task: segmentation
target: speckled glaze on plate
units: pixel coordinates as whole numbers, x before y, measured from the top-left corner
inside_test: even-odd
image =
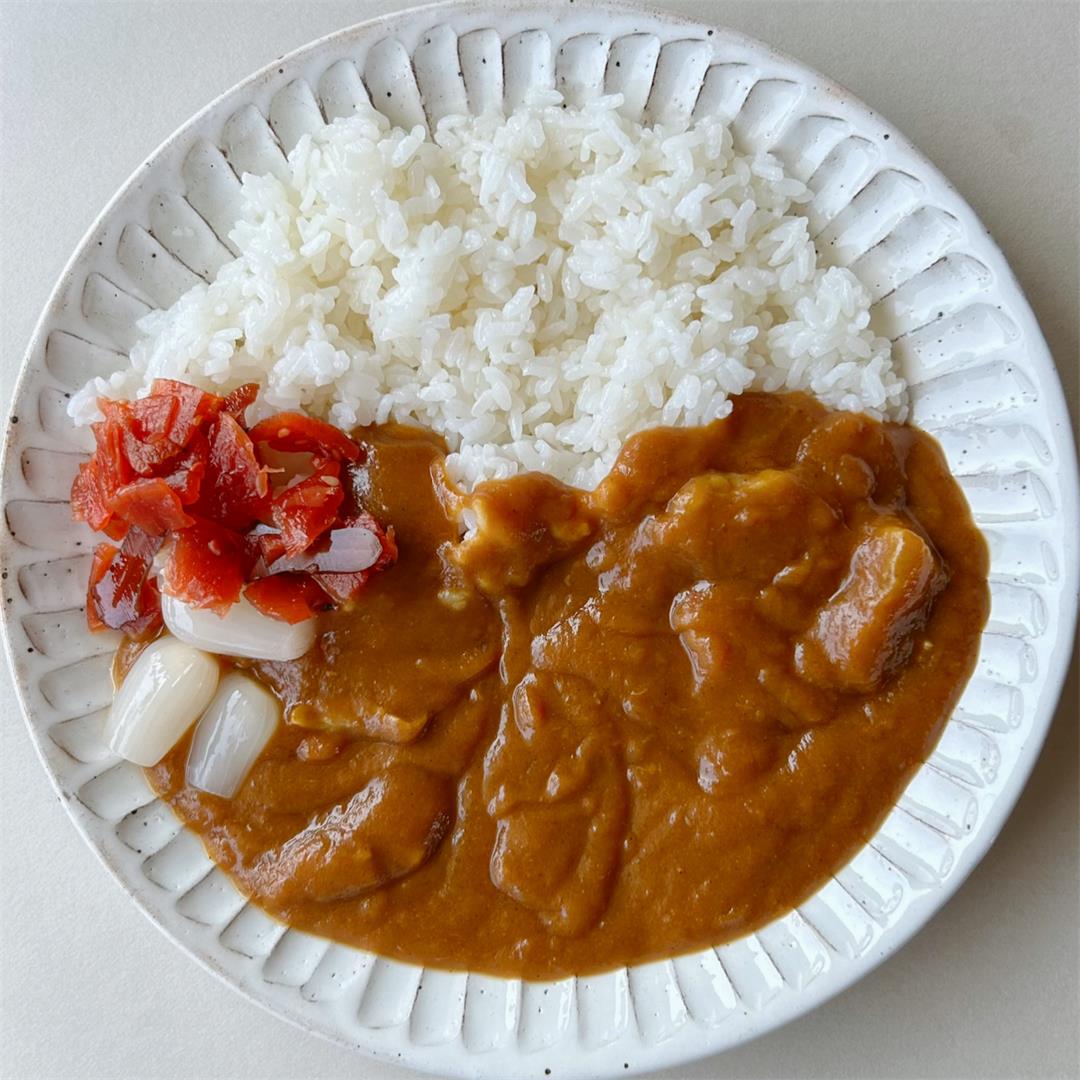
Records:
[[[3,464],[3,623],[12,670],[30,730],[49,775],[86,840],[148,916],[192,956],[256,1002],[306,1029],[377,1057],[446,1075],[499,1078],[615,1076],[680,1063],[731,1047],[799,1015],[851,984],[906,941],[952,894],[995,838],[1030,772],[1054,710],[1070,651],[1077,609],[1077,472],[1062,392],[1042,335],[1003,257],[967,204],[899,132],[829,80],[739,34],[633,8],[579,4],[542,6],[450,4],[404,12],[335,33],[278,61],[219,98],[168,139],[116,194],[71,258],[36,329],[13,402]],[[617,90],[635,118],[722,113],[745,149],[768,148],[813,189],[810,224],[826,260],[851,267],[873,293],[875,328],[890,338],[912,388],[913,420],[939,438],[991,545],[992,608],[977,669],[937,748],[870,843],[801,908],[740,941],[712,950],[591,977],[540,984],[403,965],[287,929],[248,904],[147,786],[140,771],[108,754],[100,736],[114,638],[87,633],[82,607],[92,535],[69,519],[68,490],[89,439],[66,420],[64,397],[87,378],[125,364],[137,317],[172,300],[232,257],[227,234],[236,215],[240,172],[272,170],[302,135],[369,97],[392,121],[410,126],[466,109],[513,105],[534,85],[556,86],[572,103]]]

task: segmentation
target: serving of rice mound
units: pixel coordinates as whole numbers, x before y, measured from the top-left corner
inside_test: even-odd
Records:
[[[288,183],[268,175],[243,177],[243,214],[229,238],[240,255],[169,308],[146,315],[127,370],[91,382],[72,398],[69,411],[78,424],[97,419],[97,396],[136,397],[162,376],[221,391],[255,380],[263,389],[250,417],[299,406],[346,429],[390,419],[425,424],[448,439],[452,474],[464,484],[535,468],[588,488],[604,476],[628,435],[652,425],[699,425],[727,415],[731,396],[747,390],[807,390],[831,406],[899,420],[906,415],[906,386],[892,364],[889,342],[869,330],[869,293],[849,270],[822,266],[800,208],[812,195],[769,154],[737,154],[727,125],[713,118],[678,127],[646,126],[620,117],[618,95],[577,110],[549,92],[512,115],[456,116],[442,120],[434,133],[396,128],[369,106],[302,139],[288,158]]]

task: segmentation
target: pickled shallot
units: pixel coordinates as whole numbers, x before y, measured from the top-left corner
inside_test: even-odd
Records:
[[[220,664],[211,656],[172,637],[165,636],[149,644],[139,655],[124,678],[116,694],[104,727],[104,740],[111,751],[138,765],[153,766],[175,745],[210,703],[218,684]]]
[[[161,609],[166,627],[176,638],[192,646],[221,655],[273,661],[290,661],[302,656],[311,646],[315,637],[314,619],[309,617],[294,624],[287,624],[257,608],[245,597],[241,597],[222,614],[184,602],[166,592],[161,597]]]
[[[234,671],[223,678],[213,699],[199,720],[194,733],[186,764],[186,779],[191,786],[224,798],[232,798],[278,726],[281,709],[277,699],[256,680]]]

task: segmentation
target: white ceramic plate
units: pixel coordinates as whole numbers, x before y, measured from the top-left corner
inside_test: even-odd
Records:
[[[473,1077],[619,1075],[681,1062],[730,1047],[806,1011],[852,983],[905,941],[951,895],[993,841],[1024,784],[1044,737],[1063,678],[1075,619],[1078,533],[1076,471],[1060,385],[1034,317],[1001,254],[967,205],[896,130],[827,79],[738,34],[626,8],[501,6],[494,12],[470,3],[416,10],[342,31],[285,57],[224,95],[174,134],[128,181],[97,220],[65,269],[30,344],[13,408],[4,462],[3,621],[16,685],[41,759],[85,838],[148,916],[201,963],[259,1003],[302,1027],[377,1056],[439,1073]],[[572,102],[617,89],[635,116],[717,112],[730,118],[741,145],[770,148],[815,191],[810,223],[828,257],[855,270],[873,293],[876,326],[891,339],[912,386],[914,420],[940,439],[992,550],[992,610],[975,673],[936,750],[870,844],[800,909],[741,941],[714,950],[598,976],[543,985],[401,965],[284,928],[247,903],[147,786],[139,770],[108,755],[99,738],[114,639],[87,633],[82,607],[92,536],[71,521],[66,499],[89,434],[72,429],[64,413],[65,396],[89,376],[123,364],[140,314],[169,302],[226,260],[241,171],[267,171],[306,131],[350,109],[366,93],[394,121],[408,124],[501,100],[510,107],[535,84],[556,85]]]

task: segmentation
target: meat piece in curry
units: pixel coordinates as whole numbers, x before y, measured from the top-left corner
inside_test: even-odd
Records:
[[[847,576],[835,594],[822,606],[811,628],[795,647],[796,669],[811,681],[855,692],[870,693],[877,689],[887,675],[901,666],[910,656],[913,632],[924,623],[931,603],[944,582],[944,574],[928,543],[914,530],[891,524],[874,527],[854,550]]]
[[[419,430],[384,425],[355,433],[367,451],[364,498],[371,512],[396,530],[399,560],[342,608],[322,614],[315,648],[298,661],[252,665],[281,698],[288,716],[232,801],[199,792],[184,783],[185,740],[149,776],[244,891],[289,924],[403,960],[517,976],[555,978],[673,955],[737,937],[801,903],[871,836],[935,741],[974,664],[988,603],[986,547],[934,441],[915,429],[829,411],[805,397],[747,394],[726,419],[703,428],[649,430],[629,439],[609,477],[593,492],[576,491],[538,474],[491,482],[464,496],[447,481],[439,440]]]

